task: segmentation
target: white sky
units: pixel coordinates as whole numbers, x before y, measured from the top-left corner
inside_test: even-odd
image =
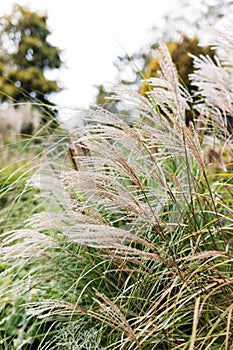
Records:
[[[66,0],[20,0],[16,1],[6,0],[0,0],[0,14],[1,16],[10,11],[12,4],[16,2],[20,4],[27,5],[33,10],[43,10],[47,11],[48,17],[48,24],[53,34],[50,40],[52,44],[64,50],[64,59],[66,67],[58,72],[58,77],[61,83],[66,89],[62,92],[56,95],[54,102],[61,106],[67,106],[71,105],[79,107],[88,107],[94,100],[96,94],[96,90],[93,86],[97,84],[113,83],[116,76],[116,70],[114,67],[113,62],[118,55],[124,55],[125,51],[130,54],[138,50],[148,39],[151,27],[157,24],[161,21],[163,14],[173,8],[176,2],[175,0],[148,0],[144,1],[134,0],[119,0],[115,1],[107,0]]]

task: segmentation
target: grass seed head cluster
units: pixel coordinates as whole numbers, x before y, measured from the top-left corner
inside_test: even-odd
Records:
[[[52,137],[43,153],[41,170],[30,182],[40,188],[45,208],[44,212],[32,216],[24,229],[13,233],[5,234],[1,248],[3,258],[16,264],[26,264],[28,271],[20,283],[23,292],[30,273],[30,292],[25,313],[25,328],[29,327],[31,319],[40,319],[41,325],[47,324],[46,332],[36,335],[40,341],[40,349],[56,349],[56,343],[63,349],[101,349],[174,349],[225,350],[233,348],[232,318],[233,302],[233,247],[232,243],[233,215],[232,129],[231,122],[233,100],[232,87],[233,66],[232,53],[232,28],[225,28],[223,32],[218,32],[218,43],[225,55],[213,61],[206,57],[194,58],[195,71],[191,78],[198,98],[193,106],[194,120],[187,126],[185,122],[185,114],[190,105],[190,97],[179,82],[176,70],[166,46],[162,43],[155,53],[161,68],[160,77],[147,80],[150,87],[147,98],[123,86],[115,87],[114,96],[131,104],[139,117],[132,126],[100,107],[79,111],[85,117],[77,129],[70,130],[67,138]],[[83,332],[97,341],[89,341],[90,346],[84,345]],[[30,343],[30,338],[25,336],[21,343]]]

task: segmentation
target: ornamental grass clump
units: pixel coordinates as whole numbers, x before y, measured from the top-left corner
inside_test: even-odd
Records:
[[[220,57],[215,62],[205,57],[194,58],[195,71],[191,78],[196,91],[193,122],[185,125],[185,114],[190,105],[190,96],[179,82],[176,69],[165,45],[161,44],[155,54],[161,70],[157,78],[151,78],[146,82],[150,86],[147,97],[121,86],[115,88],[114,97],[130,104],[138,117],[134,124],[130,126],[115,115],[99,107],[80,111],[83,121],[77,129],[70,130],[68,136],[60,139],[51,137],[44,152],[40,170],[31,180],[31,185],[40,188],[45,207],[44,212],[33,215],[20,231],[3,235],[1,251],[4,260],[26,265],[27,269],[25,276],[18,284],[26,294],[29,275],[30,279],[30,292],[26,303],[25,320],[25,329],[33,322],[40,322],[43,332],[22,338],[20,346],[33,343],[33,339],[39,339],[38,349],[59,349],[82,349],[174,349],[225,350],[233,348],[232,318],[233,302],[233,196],[231,107],[233,97],[231,87],[228,83],[232,77],[232,63]],[[229,59],[232,48],[232,29],[227,28],[224,33],[224,51]],[[83,334],[91,339],[87,346]],[[221,94],[223,82],[227,85]]]

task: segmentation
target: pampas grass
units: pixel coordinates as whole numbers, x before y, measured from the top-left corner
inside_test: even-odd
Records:
[[[165,45],[161,44],[155,54],[159,61],[161,72],[158,78],[149,79],[147,83],[151,86],[147,98],[124,87],[115,87],[114,96],[132,105],[138,118],[131,127],[115,115],[99,107],[79,112],[85,117],[79,127],[69,131],[67,138],[51,138],[43,153],[41,169],[31,180],[32,185],[40,188],[45,208],[44,212],[32,216],[21,231],[5,233],[2,241],[1,254],[9,262],[26,266],[31,280],[31,289],[27,309],[26,323],[47,321],[51,325],[43,335],[36,334],[23,340],[25,344],[30,343],[33,337],[39,340],[38,349],[52,348],[74,349],[74,340],[82,347],[82,334],[93,334],[98,340],[98,348],[113,349],[231,349],[233,342],[233,335],[231,331],[233,297],[233,285],[232,266],[233,259],[232,232],[233,225],[232,196],[232,136],[226,123],[227,113],[231,112],[231,91],[229,83],[232,76],[232,68],[219,58],[216,64],[208,58],[194,58],[195,73],[191,77],[202,98],[192,107],[200,113],[191,125],[185,126],[185,115],[189,97],[179,82],[176,70]],[[220,168],[214,158],[210,159],[208,153],[211,149],[221,156]],[[223,34],[231,44],[232,29]],[[24,294],[26,277],[19,285]],[[90,349],[98,349],[92,342]]]

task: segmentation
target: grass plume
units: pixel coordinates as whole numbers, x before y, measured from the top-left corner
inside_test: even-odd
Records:
[[[160,77],[148,80],[151,87],[148,98],[123,87],[117,87],[114,91],[115,96],[133,105],[138,118],[131,127],[117,116],[99,107],[79,112],[86,116],[81,127],[69,131],[68,137],[54,140],[45,148],[42,159],[41,171],[30,182],[40,188],[46,210],[31,217],[23,230],[4,234],[1,251],[7,262],[27,264],[30,271],[31,286],[28,323],[32,319],[49,320],[52,330],[40,338],[40,349],[44,349],[46,342],[52,348],[63,339],[70,339],[70,329],[82,345],[82,332],[94,332],[98,339],[98,347],[108,349],[225,349],[233,347],[233,335],[231,331],[233,280],[232,269],[233,257],[232,234],[233,223],[232,198],[233,188],[232,157],[224,155],[232,149],[232,139],[226,119],[231,110],[231,91],[228,82],[233,73],[232,68],[219,60],[217,64],[204,57],[194,59],[195,72],[191,78],[202,97],[194,107],[200,114],[192,125],[185,125],[185,112],[187,108],[187,95],[179,82],[176,70],[165,45],[161,44],[156,53],[161,69]],[[210,149],[221,153],[223,168],[217,166],[215,159],[207,157]],[[68,340],[64,344],[63,349],[70,349]]]

